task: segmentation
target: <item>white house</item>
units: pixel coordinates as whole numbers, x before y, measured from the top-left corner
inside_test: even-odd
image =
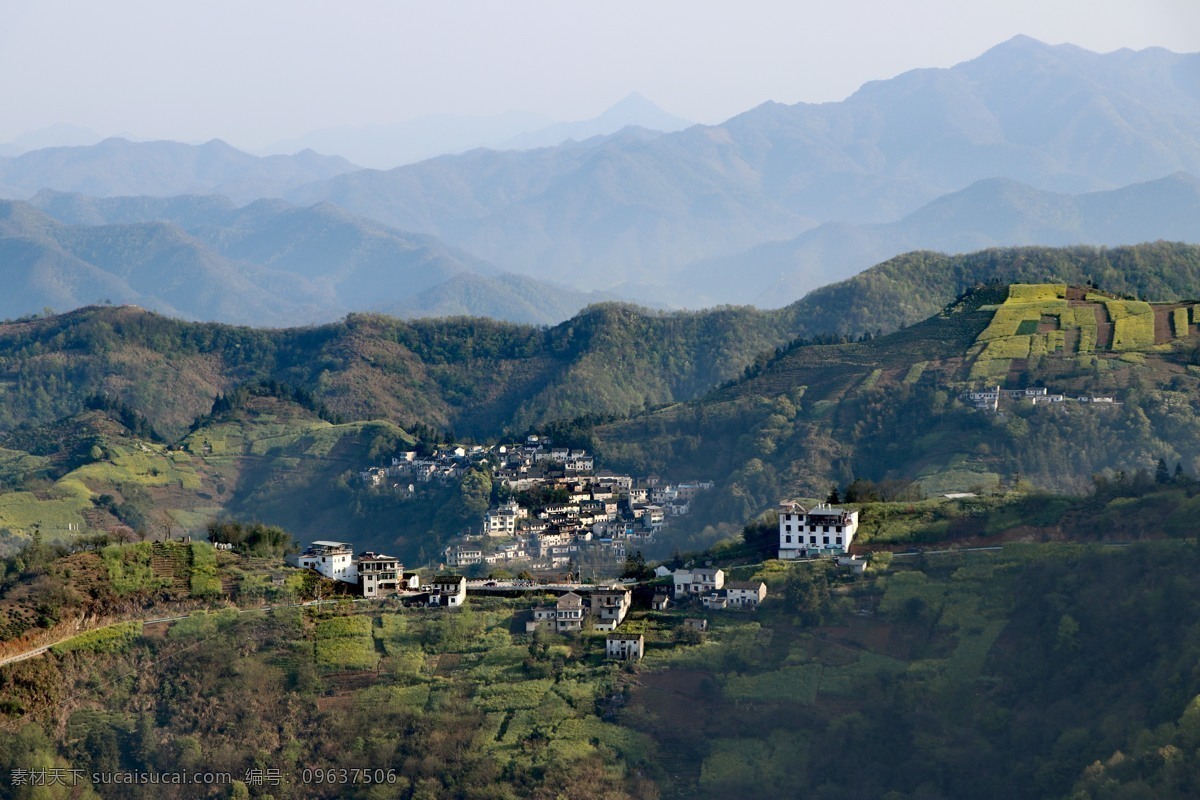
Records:
[[[625,660],[640,660],[644,653],[644,636],[640,634],[628,634],[610,633],[606,638],[606,655],[608,659]]]
[[[458,545],[451,547],[447,547],[445,553],[445,562],[448,567],[460,567],[483,563],[483,549],[477,546],[463,545]]]
[[[506,504],[488,511],[485,520],[485,529],[488,535],[497,537],[512,536],[516,534],[518,520],[528,517],[528,510],[521,507],[515,500],[511,500]]]
[[[699,568],[701,569],[678,569],[673,572],[675,596],[680,597],[687,595],[705,595],[724,587],[724,572],[720,569]]]
[[[767,592],[767,586],[761,581],[750,581],[744,582],[732,581],[726,584],[725,592],[730,606],[744,608],[755,608],[765,599]]]
[[[568,592],[558,598],[555,604],[535,607],[533,611],[533,620],[526,624],[526,632],[531,632],[542,626],[549,627],[557,632],[562,633],[581,630],[583,626],[584,615],[583,598],[575,592]]]
[[[463,606],[467,593],[467,582],[464,576],[448,574],[438,576],[433,580],[431,592],[429,598],[429,605],[440,605],[453,608]]]
[[[357,570],[349,543],[329,541],[314,541],[298,556],[288,556],[287,562],[302,568],[312,569],[327,578],[353,584],[358,584]]]
[[[779,510],[779,559],[792,559],[823,554],[831,555],[842,554],[848,551],[858,527],[858,511],[852,511],[822,503],[809,510],[796,503],[782,503]]]

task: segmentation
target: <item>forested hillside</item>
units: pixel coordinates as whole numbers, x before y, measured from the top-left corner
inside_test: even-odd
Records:
[[[634,418],[597,425],[584,421],[567,428],[616,465],[640,472],[703,476],[718,481],[718,490],[697,501],[701,519],[739,523],[788,496],[825,497],[833,486],[846,487],[857,479],[886,484],[905,497],[1011,488],[1024,482],[1075,494],[1090,491],[1094,477],[1154,471],[1159,459],[1194,476],[1200,469],[1200,421],[1190,400],[1200,389],[1200,352],[1192,304],[1151,305],[1059,286],[1033,287],[1028,298],[1014,285],[981,287],[926,321],[890,335],[853,343],[829,344],[799,341],[747,369],[745,377],[695,401],[668,406]],[[975,409],[962,395],[966,390],[998,386],[1009,388],[1042,387],[1062,402],[1010,402],[995,411]],[[1090,404],[1095,395],[1115,401]]]
[[[91,307],[67,315],[0,324],[0,378],[9,400],[0,411],[0,427],[47,422],[81,409],[86,396],[108,393],[143,414],[166,435],[176,436],[210,407],[215,396],[243,383],[270,379],[310,391],[342,419],[387,419],[406,427],[419,424],[473,436],[496,436],[508,427],[520,431],[530,425],[583,413],[622,414],[645,405],[689,398],[739,373],[755,354],[792,338],[782,315],[739,308],[667,315],[619,305],[600,305],[554,328],[539,328],[468,318],[405,322],[383,316],[353,315],[339,323],[314,328],[267,330],[176,321],[132,307]]]

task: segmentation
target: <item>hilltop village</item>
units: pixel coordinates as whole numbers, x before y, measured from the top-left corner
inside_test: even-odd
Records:
[[[500,501],[483,514],[476,527],[463,531],[457,542],[446,547],[441,555],[444,567],[458,569],[507,565],[532,573],[566,569],[583,563],[609,567],[620,564],[636,549],[650,543],[671,519],[688,514],[694,496],[713,487],[711,482],[664,483],[653,477],[639,478],[595,470],[594,458],[587,451],[556,446],[550,438],[530,435],[523,444],[487,446],[447,445],[422,458],[415,450],[402,452],[391,458],[391,466],[363,469],[359,475],[368,486],[413,495],[423,483],[460,481],[472,470],[487,470]]]

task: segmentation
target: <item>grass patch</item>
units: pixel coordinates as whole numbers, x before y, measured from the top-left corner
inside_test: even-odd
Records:
[[[1133,315],[1127,315],[1115,319],[1112,349],[1115,351],[1144,349],[1154,346],[1155,342],[1154,323],[1154,316],[1152,312]]]
[[[349,670],[361,670],[376,669],[380,657],[375,649],[370,617],[362,616],[347,616],[321,620],[317,623],[315,650],[317,664],[328,669]]]
[[[725,696],[732,700],[775,702],[783,700],[791,700],[804,704],[810,704],[815,701],[822,675],[822,668],[820,664],[807,664],[798,666],[786,666],[774,671],[750,675],[730,675],[726,681],[724,688]]]
[[[882,674],[893,675],[903,674],[908,668],[905,662],[881,654],[865,651],[860,653],[855,663],[835,668],[827,668],[822,671],[819,686],[819,694],[843,695],[847,696],[855,694],[863,684]]]
[[[928,361],[919,361],[912,365],[908,370],[903,380],[904,383],[909,385],[917,383],[928,365]]]
[[[215,548],[210,544],[205,542],[191,542],[190,547],[191,562],[190,589],[191,595],[197,597],[207,597],[216,596],[221,593],[222,586],[218,573]]]
[[[151,563],[151,543],[139,543],[131,545],[110,545],[101,550],[102,561],[107,571],[111,586],[117,595],[127,595],[135,592],[159,590],[170,586],[170,579],[155,576]]]
[[[1183,307],[1172,310],[1172,325],[1173,333],[1176,338],[1182,338],[1189,335],[1189,316],[1187,308]]]
[[[1030,336],[1012,337],[994,340],[990,341],[982,354],[981,358],[992,360],[1001,359],[1013,359],[1028,358],[1030,354]]]
[[[50,647],[51,651],[57,655],[80,651],[99,653],[119,652],[130,646],[141,634],[142,622],[132,621],[113,625],[80,634]]]

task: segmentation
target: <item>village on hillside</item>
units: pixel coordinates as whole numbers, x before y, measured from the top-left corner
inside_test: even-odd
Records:
[[[1092,407],[1110,407],[1123,405],[1111,396],[1099,396],[1083,395],[1071,397],[1061,393],[1052,393],[1047,387],[1033,387],[1021,389],[1007,389],[996,386],[981,390],[964,392],[959,396],[978,410],[998,412],[1001,406],[1001,401],[1010,402],[1028,401],[1032,406],[1066,403],[1088,404]]]
[[[393,456],[391,466],[367,468],[359,473],[364,482],[378,489],[413,494],[422,483],[460,481],[470,469],[488,468],[494,486],[499,486],[507,499],[485,511],[476,528],[462,532],[459,541],[446,547],[441,555],[444,567],[458,569],[504,565],[532,573],[559,571],[584,562],[611,567],[622,564],[635,549],[649,544],[672,519],[688,514],[696,494],[712,488],[712,482],[664,483],[653,477],[638,479],[595,469],[593,456],[583,450],[557,446],[549,438],[530,435],[523,444],[488,446],[447,445],[422,458],[414,449]]]
[[[464,607],[469,592],[500,595],[555,594],[557,598],[531,606],[524,624],[527,634],[543,630],[559,634],[573,634],[587,629],[606,632],[606,657],[621,660],[639,660],[644,652],[644,637],[639,633],[621,633],[620,628],[633,606],[636,589],[649,610],[663,613],[673,606],[714,611],[738,610],[754,611],[767,599],[767,586],[762,580],[727,581],[725,570],[710,563],[703,566],[687,565],[672,569],[659,565],[648,580],[629,579],[607,583],[578,583],[568,575],[565,583],[524,579],[480,579],[470,582],[465,575],[442,572],[424,582],[417,572],[406,572],[400,559],[368,550],[355,555],[351,543],[323,540],[311,542],[302,553],[286,556],[288,565],[314,572],[367,599],[395,598],[404,604],[452,609]],[[810,508],[792,501],[780,503],[778,518],[778,559],[791,561],[834,557],[839,565],[861,574],[866,561],[848,553],[858,528],[858,512],[821,502]],[[699,632],[707,630],[707,619],[688,617],[684,627]],[[499,510],[515,527],[513,504]]]

